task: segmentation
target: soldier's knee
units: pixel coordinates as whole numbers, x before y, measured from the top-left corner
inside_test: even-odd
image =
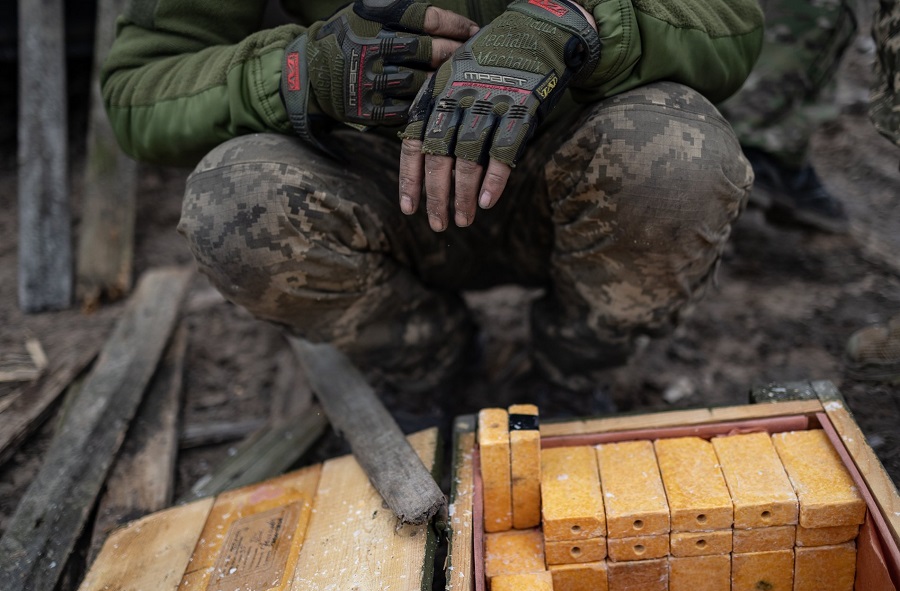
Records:
[[[682,225],[706,224],[719,227],[734,219],[746,203],[753,177],[752,170],[743,155],[738,141],[730,125],[710,102],[697,92],[680,84],[663,81],[620,94],[606,101],[589,118],[590,131],[597,139],[596,154],[587,173],[595,175],[599,198],[615,202],[617,224],[622,227],[633,225],[633,231],[645,231],[648,221],[657,227],[661,225],[673,230]]]
[[[313,162],[317,157],[291,139],[272,135],[239,137],[222,144],[205,157],[188,178],[178,230],[187,240],[201,271],[232,301],[243,303],[259,300],[264,293],[306,288],[315,274],[330,274],[334,286],[356,287],[356,278],[343,278],[332,270],[342,268],[341,249],[345,235],[356,231],[352,217],[339,214],[343,205],[329,178],[327,162]]]

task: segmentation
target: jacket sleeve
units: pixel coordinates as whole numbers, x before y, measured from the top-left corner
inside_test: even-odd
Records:
[[[217,144],[239,134],[264,131],[290,132],[291,127],[279,95],[279,84],[284,47],[304,31],[303,27],[293,24],[260,31],[265,0],[180,1],[176,0],[131,0],[128,11],[117,22],[117,36],[101,74],[101,87],[108,115],[119,142],[126,153],[140,160],[172,165],[192,165]]]
[[[578,89],[573,89],[573,95],[578,101],[587,102],[616,94],[654,81],[667,80],[682,83],[695,89],[715,103],[723,100],[738,90],[750,72],[761,50],[764,22],[762,11],[755,0],[675,0],[663,2],[656,0],[576,0],[592,13],[597,23],[602,45],[600,62],[591,78]]]

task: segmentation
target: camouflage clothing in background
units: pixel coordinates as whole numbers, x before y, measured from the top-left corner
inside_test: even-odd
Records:
[[[855,0],[762,0],[761,5],[766,17],[766,30],[762,52],[754,69],[740,91],[719,107],[734,127],[742,146],[757,149],[773,155],[786,167],[797,169],[805,163],[812,133],[823,123],[840,114],[833,102],[834,78],[841,56],[856,32]]]
[[[900,0],[880,0],[873,28],[873,34],[877,49],[877,57],[875,67],[876,78],[872,91],[869,114],[875,126],[881,134],[900,146]]]
[[[402,216],[397,201],[398,143],[375,135],[344,131],[331,135],[331,148],[347,160],[340,163],[318,154],[297,139],[269,134],[237,137],[207,154],[188,180],[180,227],[202,269],[229,300],[312,341],[330,341],[346,352],[373,380],[380,377],[406,390],[432,388],[465,361],[464,352],[475,328],[459,292],[510,283],[547,288],[532,310],[533,358],[547,375],[568,388],[583,389],[596,385],[603,370],[625,361],[638,335],[666,333],[710,282],[734,221],[745,206],[753,175],[731,128],[710,103],[692,89],[673,83],[654,83],[568,113],[568,118],[536,140],[512,175],[509,187],[494,209],[479,210],[473,226],[433,233],[422,209],[413,217]]]

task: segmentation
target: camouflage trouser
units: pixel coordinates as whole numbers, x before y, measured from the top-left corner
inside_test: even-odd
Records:
[[[406,218],[397,206],[399,143],[378,136],[347,131],[333,133],[330,145],[347,160],[340,162],[317,153],[296,139],[274,135],[253,135],[230,140],[207,155],[188,179],[179,231],[186,236],[202,270],[229,300],[312,341],[330,341],[343,350],[373,378],[383,377],[402,388],[431,387],[459,366],[474,328],[460,292],[511,283],[546,287],[546,294],[532,309],[533,354],[537,364],[551,377],[570,388],[588,388],[601,370],[625,361],[638,335],[665,333],[710,281],[732,225],[745,205],[753,176],[730,126],[707,100],[681,84],[657,83],[585,107],[538,137],[512,176],[509,187],[493,210],[480,210],[472,227],[433,233],[423,211]]]
[[[875,67],[876,78],[873,86],[870,107],[870,116],[877,130],[900,147],[900,0],[880,0],[873,28],[873,34],[877,49],[877,57]]]
[[[742,146],[761,150],[773,155],[786,166],[798,168],[806,162],[811,137],[818,126],[840,114],[833,102],[834,78],[841,57],[856,31],[855,0],[761,0],[766,19],[766,34],[760,58],[741,90],[719,107],[733,126]]]

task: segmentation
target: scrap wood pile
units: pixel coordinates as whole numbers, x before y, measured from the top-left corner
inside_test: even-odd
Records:
[[[62,359],[46,359],[36,341],[29,344],[30,354],[4,360],[16,387],[0,399],[0,463],[6,463],[28,438],[51,417],[57,424],[39,469],[0,536],[0,590],[53,589],[62,578],[79,578],[82,557],[93,560],[110,531],[128,521],[172,505],[178,447],[219,441],[223,435],[213,427],[182,433],[179,417],[182,405],[182,379],[188,334],[179,314],[191,275],[186,269],[166,268],[145,273],[99,353],[92,342],[79,343]],[[204,497],[280,474],[294,463],[327,428],[327,420],[307,392],[294,397],[294,384],[283,384],[284,415],[260,426],[228,458],[192,487],[188,498]],[[243,427],[231,435],[236,439],[248,435]]]

